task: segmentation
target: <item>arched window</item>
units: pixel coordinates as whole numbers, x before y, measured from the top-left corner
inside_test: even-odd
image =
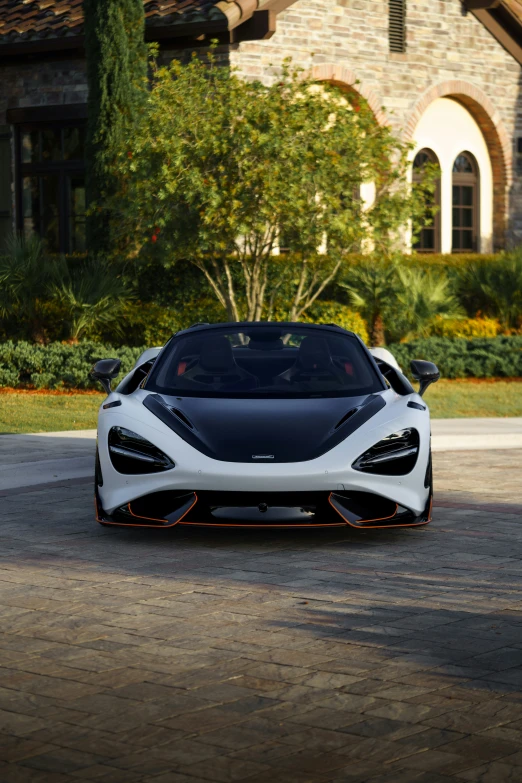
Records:
[[[479,184],[478,167],[475,159],[471,153],[462,151],[456,158],[453,165],[452,206],[452,252],[456,253],[463,252],[474,252],[478,250],[479,227]]]
[[[436,187],[431,200],[431,203],[427,205],[429,210],[426,216],[426,225],[422,228],[413,245],[413,249],[422,253],[437,253],[441,251],[440,211],[441,202],[440,187],[440,178],[437,178]],[[413,182],[419,182],[422,178],[422,172],[426,165],[431,164],[439,164],[438,158],[432,150],[426,148],[419,151],[416,156],[413,163]],[[437,208],[436,214],[432,216],[431,211],[433,207]]]

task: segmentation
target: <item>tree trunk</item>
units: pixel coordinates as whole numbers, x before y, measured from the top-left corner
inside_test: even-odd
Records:
[[[379,313],[374,316],[373,322],[371,328],[371,347],[380,347],[385,345],[385,331],[384,322],[381,314]]]

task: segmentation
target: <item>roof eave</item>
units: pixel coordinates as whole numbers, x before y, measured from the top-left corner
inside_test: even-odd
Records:
[[[277,14],[293,4],[296,0],[221,0],[215,5],[222,12],[222,18],[170,24],[154,24],[146,26],[146,41],[172,44],[174,48],[191,48],[202,39],[208,42],[214,35],[223,43],[223,38],[230,43],[238,43],[245,40],[263,40],[271,37],[275,31],[276,19]],[[0,59],[32,55],[55,53],[74,53],[84,57],[84,35],[51,36],[44,38],[21,40],[0,44]]]
[[[501,0],[465,0],[465,6],[484,26],[491,34],[518,63],[522,65],[522,24],[519,18],[513,14],[508,6]]]

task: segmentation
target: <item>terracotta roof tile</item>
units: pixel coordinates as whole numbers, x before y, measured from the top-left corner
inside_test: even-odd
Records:
[[[65,35],[72,36],[81,34],[83,29],[83,15],[82,0],[0,0],[0,43],[4,43]],[[161,24],[161,25],[209,19],[223,18],[223,14],[215,7],[217,0],[144,0],[147,25]]]

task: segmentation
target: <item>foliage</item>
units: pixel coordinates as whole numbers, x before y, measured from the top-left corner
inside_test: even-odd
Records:
[[[457,271],[457,284],[460,296],[469,311],[474,312],[479,311],[500,321],[504,329],[516,329],[522,326],[522,247],[514,252],[502,255],[492,263],[488,263],[483,260],[473,261]]]
[[[371,344],[375,346],[384,345],[386,341],[403,339],[408,336],[424,336],[428,334],[434,318],[443,316],[454,317],[462,314],[462,309],[452,293],[449,280],[442,272],[429,270],[401,265],[397,258],[389,260],[369,256],[365,261],[351,267],[346,271],[343,282],[339,282],[339,287],[347,292],[349,304],[364,317],[369,327]]]
[[[52,343],[46,346],[36,345],[26,342],[15,343],[10,341],[0,345],[0,386],[23,388],[24,387],[45,388],[68,388],[81,389],[98,388],[96,384],[89,376],[90,369],[97,360],[104,358],[118,358],[122,360],[122,376],[130,370],[144,348],[114,347],[97,343],[86,342],[75,345],[59,343]]]
[[[53,337],[76,341],[95,325],[103,324],[117,330],[122,310],[131,297],[128,287],[117,273],[116,269],[100,259],[70,258],[46,255],[43,241],[35,235],[26,239],[19,235],[14,235],[7,243],[8,255],[0,257],[0,315],[4,322],[4,331],[8,328],[11,335],[15,334],[39,342],[44,342]]]
[[[436,316],[430,326],[430,336],[435,336],[451,338],[460,338],[469,339],[482,337],[489,338],[493,338],[500,334],[501,330],[501,326],[498,320],[486,317],[470,318],[445,318],[441,316]]]
[[[92,339],[107,341],[112,340],[113,344],[161,346],[176,332],[198,322],[218,323],[226,321],[226,312],[212,296],[190,299],[182,309],[170,308],[150,302],[132,302],[125,308],[123,320],[123,337],[118,340],[110,329],[100,329],[91,331],[89,335]],[[334,323],[359,335],[364,342],[368,342],[368,333],[366,323],[358,313],[351,311],[345,306],[336,302],[317,300],[302,318],[301,322]],[[274,319],[286,320],[286,313],[274,313]]]
[[[85,259],[82,264],[70,266],[62,257],[61,261],[60,278],[53,291],[56,301],[61,304],[66,314],[66,330],[71,340],[76,341],[85,334],[97,328],[110,326],[115,334],[124,334],[124,326],[122,317],[131,295],[122,278],[118,276],[115,268],[102,260]]]
[[[451,339],[435,337],[416,340],[409,343],[398,343],[387,346],[405,372],[409,374],[410,360],[415,359],[422,359],[435,362],[444,378],[465,378],[518,377],[522,376],[522,336],[505,336],[496,338],[458,339]]]
[[[91,389],[98,388],[88,375],[94,362],[102,358],[119,358],[123,361],[121,377],[130,370],[141,353],[150,343],[143,347],[112,346],[98,343],[84,342],[75,345],[60,343],[52,343],[46,346],[36,345],[26,342],[5,342],[0,349],[0,387],[27,388],[27,387],[57,389],[63,388],[80,389]],[[460,339],[432,338],[390,345],[389,348],[405,371],[409,372],[410,359],[424,359],[436,362],[444,378],[464,378],[517,377],[522,376],[522,336],[488,339]]]
[[[501,253],[489,254],[465,253],[435,254],[437,253],[413,253],[404,253],[400,255],[401,263],[418,267],[430,269],[441,269],[446,271],[450,271],[465,267],[472,263],[479,261],[487,264],[496,262],[501,257]]]
[[[152,302],[144,302],[138,301],[129,303],[124,309],[122,321],[122,333],[119,337],[111,329],[94,327],[89,334],[90,339],[97,340],[102,342],[109,341],[116,345],[121,344],[135,346],[143,345],[154,346],[163,345],[175,332],[188,327],[197,322],[217,323],[226,321],[226,312],[212,296],[203,297],[188,300],[181,309],[169,307]]]
[[[279,80],[270,86],[240,79],[234,72],[217,64],[211,51],[206,63],[194,56],[188,66],[175,61],[168,67],[154,67],[150,94],[135,126],[119,148],[118,170],[123,186],[109,206],[117,216],[122,236],[135,238],[133,250],[141,258],[159,257],[166,265],[184,258],[200,269],[229,319],[259,320],[275,309],[288,308],[288,318],[298,321],[335,277],[346,254],[355,251],[370,237],[376,249],[388,253],[401,226],[411,217],[425,216],[426,200],[434,185],[427,180],[413,192],[407,181],[409,146],[399,142],[387,127],[377,125],[366,102],[328,85],[318,85],[285,62]],[[281,236],[294,235],[294,254],[283,263],[273,253]],[[356,196],[361,183],[375,182],[377,198],[370,206]],[[328,254],[317,252],[327,237]],[[289,301],[281,292],[291,289]]]
[[[388,333],[389,339],[400,339],[427,336],[435,319],[458,317],[463,314],[463,310],[451,290],[449,279],[442,272],[408,267],[397,267],[398,284],[395,297],[390,303],[394,316],[388,322]]]
[[[350,268],[343,282],[339,284],[348,294],[350,305],[360,313],[367,323],[370,331],[370,343],[374,346],[382,346],[385,342],[385,321],[393,309],[393,304],[396,299],[399,289],[398,267],[396,262],[384,260],[371,256],[364,262]]]
[[[3,319],[11,317],[26,324],[28,336],[37,341],[42,339],[44,332],[45,309],[44,304],[49,297],[49,290],[57,278],[57,265],[54,260],[46,264],[43,241],[35,235],[25,239],[18,235],[11,235],[6,244],[6,255],[0,257],[0,315]]]
[[[370,342],[367,325],[361,315],[336,302],[318,300],[308,310],[301,320],[304,322],[323,323],[332,323],[356,334],[366,343]]]
[[[140,104],[146,82],[147,70],[147,52],[144,40],[145,26],[143,0],[84,0],[83,5],[85,20],[85,41],[87,61],[88,98],[87,159],[87,194],[90,207],[87,222],[87,235],[89,251],[95,253],[114,251],[114,238],[110,214],[103,208],[106,200],[111,198],[118,189],[119,179],[115,165],[115,152],[123,137],[131,128]]]

